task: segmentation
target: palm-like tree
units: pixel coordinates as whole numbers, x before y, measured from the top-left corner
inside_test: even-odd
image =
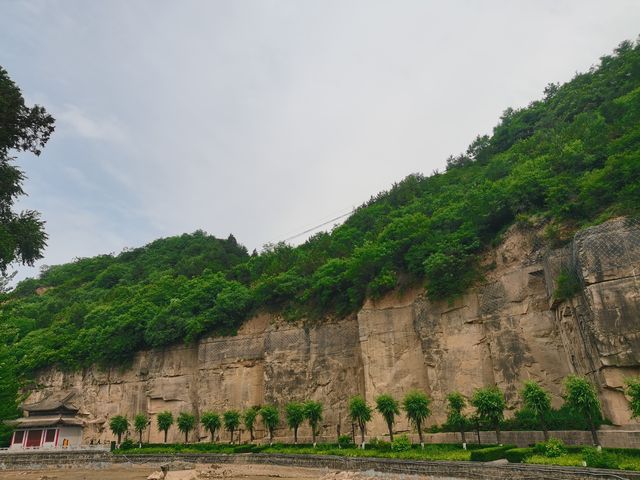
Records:
[[[149,423],[148,419],[145,414],[139,413],[134,418],[134,427],[135,431],[139,434],[139,444],[141,447],[142,441],[142,435],[144,431]]]
[[[230,432],[230,443],[233,444],[234,438],[234,431],[240,426],[241,418],[241,414],[236,410],[231,410],[224,412],[223,417],[225,429]]]
[[[451,393],[447,396],[448,408],[447,422],[451,425],[457,426],[461,435],[461,439],[464,449],[466,449],[465,426],[467,421],[463,412],[466,402],[465,397],[460,393],[456,391]]]
[[[504,410],[506,406],[504,395],[498,387],[494,386],[477,389],[474,393],[470,403],[475,407],[479,419],[493,426],[495,430],[497,443],[501,445],[501,438],[500,423],[504,417]]]
[[[424,443],[422,429],[423,423],[431,414],[430,404],[431,400],[426,394],[417,390],[407,393],[403,401],[403,409],[405,410],[407,417],[414,426],[418,432],[421,448],[424,448]]]
[[[372,413],[372,409],[366,402],[362,396],[358,395],[351,398],[349,404],[349,411],[352,421],[358,424],[361,435],[361,448],[364,449],[365,443],[365,433],[366,425],[371,419]]]
[[[117,436],[117,442],[119,446],[121,442],[122,433],[123,434],[128,431],[129,425],[128,419],[124,416],[120,415],[115,415],[117,416],[112,417],[109,423],[110,428],[113,433]]]
[[[316,437],[319,423],[322,421],[323,415],[323,407],[320,402],[312,401],[311,400],[304,403],[304,414],[311,428],[312,432],[313,446],[316,447]]]
[[[549,437],[547,424],[547,420],[548,415],[551,410],[551,395],[545,390],[535,381],[524,381],[524,387],[521,393],[525,408],[529,409],[539,420],[542,428],[545,441],[548,441]]]
[[[383,417],[387,425],[389,433],[390,441],[393,441],[393,426],[395,422],[395,416],[400,414],[399,405],[396,399],[388,394],[381,394],[376,399],[376,409]]]
[[[276,407],[271,405],[267,405],[262,407],[260,411],[260,415],[265,426],[269,433],[270,446],[273,442],[273,434],[275,429],[279,423],[279,413]]]
[[[254,406],[246,410],[243,416],[244,425],[250,434],[250,441],[253,442],[254,438],[254,433],[255,423],[259,410],[260,409]]]
[[[294,435],[294,444],[298,444],[298,437],[297,435],[299,426],[303,423],[304,419],[305,419],[304,408],[302,404],[297,402],[290,402],[285,407],[285,416],[287,424],[293,431]]]
[[[572,410],[580,414],[587,419],[591,431],[594,444],[598,446],[600,445],[596,427],[596,422],[602,416],[600,403],[598,397],[597,392],[593,384],[583,377],[571,375],[566,378],[564,383],[565,391],[565,404]]]
[[[168,431],[173,424],[174,420],[172,413],[169,411],[164,411],[159,413],[157,417],[157,421],[158,429],[164,432],[164,443],[168,442],[167,441]]]
[[[201,414],[201,423],[205,429],[207,429],[210,433],[211,438],[211,442],[215,442],[215,433],[221,426],[221,420],[219,415],[214,412],[208,411]]]
[[[177,423],[179,431],[185,434],[185,443],[188,443],[188,435],[191,430],[195,427],[195,419],[194,415],[187,412],[181,412],[177,419]]]

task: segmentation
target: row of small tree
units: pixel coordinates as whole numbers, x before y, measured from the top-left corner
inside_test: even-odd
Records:
[[[466,445],[465,432],[468,423],[476,424],[478,431],[480,423],[490,425],[495,429],[497,441],[501,443],[500,424],[503,420],[506,403],[503,392],[495,386],[476,389],[468,402],[476,411],[471,415],[465,414],[467,399],[459,392],[452,392],[447,396],[448,410],[447,423],[458,428],[462,441]],[[273,435],[280,422],[280,412],[274,405],[251,407],[243,412],[236,410],[228,410],[221,415],[211,411],[203,412],[199,421],[210,434],[211,442],[215,441],[216,434],[222,427],[230,433],[230,443],[234,442],[234,434],[243,423],[253,442],[256,423],[259,416],[268,433],[271,444]],[[381,394],[375,400],[375,408],[386,422],[391,442],[396,419],[402,408],[407,418],[417,431],[421,444],[424,448],[423,431],[424,423],[431,414],[431,398],[423,392],[415,389],[406,394],[401,403],[390,394]],[[571,375],[564,382],[566,405],[586,419],[591,431],[594,444],[599,445],[596,424],[602,413],[596,389],[593,384],[583,377]],[[298,443],[298,429],[306,420],[311,428],[314,447],[323,414],[323,404],[315,401],[291,402],[285,406],[285,420],[288,427],[293,431],[294,443]],[[526,381],[521,392],[523,406],[533,413],[541,425],[545,439],[549,438],[547,421],[551,408],[551,394],[534,381]],[[171,412],[165,411],[157,415],[157,428],[164,433],[165,444],[169,430],[175,422],[188,443],[188,434],[195,428],[196,420],[193,414],[182,411],[175,420]],[[372,419],[373,409],[361,395],[350,398],[348,409],[351,420],[360,430],[362,447],[364,447],[366,426]],[[640,417],[640,378],[626,380],[626,393],[631,400],[632,419]],[[129,430],[129,422],[126,417],[119,415],[111,418],[110,427],[120,443],[123,434]],[[151,422],[144,414],[137,414],[133,420],[133,426],[142,444],[142,433]]]

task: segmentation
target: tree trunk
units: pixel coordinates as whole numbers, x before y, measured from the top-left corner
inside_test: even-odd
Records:
[[[364,451],[365,445],[365,424],[363,423],[360,424],[361,438],[361,446]]]
[[[274,445],[273,444],[273,429],[271,428],[269,428],[269,436],[270,446]]]
[[[234,435],[234,429],[230,429],[230,444],[233,444],[233,440],[234,438],[233,433]]]
[[[138,433],[139,433],[139,443],[141,446],[142,442],[142,433],[143,433],[141,429]]]
[[[211,440],[212,444],[215,440],[215,429],[210,429]]]
[[[167,441],[167,438],[168,430],[164,430],[164,442],[166,445]]]
[[[543,413],[540,413],[540,417],[541,425],[543,432],[544,440],[546,443],[549,439],[549,435],[546,420]]]
[[[389,430],[390,442],[393,442],[393,425],[391,422],[387,422],[388,430]]]
[[[121,438],[122,434],[120,433],[118,433],[117,437],[118,441],[118,445],[122,444],[121,443]]]
[[[316,448],[316,430],[315,426],[312,426],[312,437],[313,447]]]
[[[254,441],[254,437],[253,428],[251,428],[250,430],[249,428],[250,436],[250,442],[253,442]]]
[[[496,423],[495,428],[496,433],[496,437],[498,445],[501,445],[501,433],[499,423]]]
[[[588,415],[588,420],[592,436],[593,441],[595,446],[600,446],[599,438],[598,437],[596,428],[591,415]]]
[[[424,442],[423,437],[421,424],[417,424],[417,428],[420,442],[422,450],[423,448],[424,450]]]
[[[462,425],[460,429],[461,439],[463,444],[466,450],[466,441],[465,430],[463,426]]]
[[[188,431],[189,430],[185,431],[185,444],[188,443]]]
[[[351,425],[352,427],[352,440],[354,444],[356,443],[355,440],[355,424],[353,421]]]
[[[481,445],[480,428],[479,424],[480,423],[476,422],[476,430],[478,445]]]
[[[298,441],[297,433],[298,427],[295,427],[294,430],[294,444],[297,445]]]

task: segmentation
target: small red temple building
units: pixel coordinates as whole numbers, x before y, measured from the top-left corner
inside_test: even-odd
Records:
[[[23,405],[24,417],[10,422],[15,428],[9,449],[56,448],[65,448],[81,446],[84,421],[76,416],[79,409],[72,402],[75,391],[59,399],[49,398],[33,404]]]

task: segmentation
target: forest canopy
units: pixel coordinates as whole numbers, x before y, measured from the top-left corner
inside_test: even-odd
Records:
[[[624,41],[613,54],[602,57],[598,65],[563,85],[550,84],[542,97],[523,108],[506,110],[491,135],[476,137],[465,153],[449,158],[446,170],[429,176],[411,175],[363,204],[341,225],[326,233],[318,233],[297,248],[280,242],[253,256],[232,237],[220,240],[200,231],[165,239],[115,255],[102,255],[44,269],[38,278],[21,281],[13,291],[0,296],[0,345],[17,371],[26,376],[43,367],[78,368],[92,364],[112,365],[125,363],[137,350],[196,340],[207,334],[232,334],[247,318],[259,311],[279,312],[287,319],[342,317],[355,313],[367,298],[377,298],[398,287],[423,284],[430,299],[444,299],[459,295],[481,278],[479,258],[513,222],[535,218],[547,223],[550,240],[559,240],[557,231],[571,231],[620,215],[637,215],[640,211],[640,44]]]

